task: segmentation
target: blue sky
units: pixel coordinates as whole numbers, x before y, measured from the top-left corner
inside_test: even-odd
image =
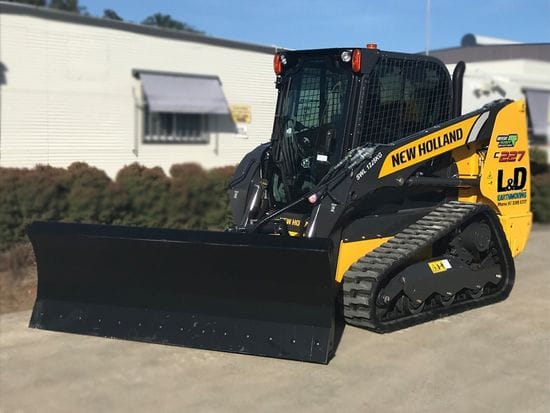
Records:
[[[79,0],[92,15],[102,15],[104,8],[112,8],[126,20],[140,22],[147,16],[156,12],[162,12],[205,31],[208,35],[249,42],[298,49],[343,46],[358,46],[375,41],[381,49],[411,52],[423,51],[425,47],[426,0],[303,0],[240,0],[227,1],[219,0],[149,0]],[[431,0],[431,49],[459,46],[463,34],[472,33],[527,42],[550,42],[550,0]]]

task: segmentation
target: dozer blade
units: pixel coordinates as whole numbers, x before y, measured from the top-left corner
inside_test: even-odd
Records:
[[[309,239],[253,234],[173,230],[44,222],[35,222],[29,226],[28,233],[36,255],[38,271],[38,292],[29,327],[66,332],[282,358],[327,363],[331,354],[334,335],[334,302],[336,293],[331,262],[332,242],[327,239]]]

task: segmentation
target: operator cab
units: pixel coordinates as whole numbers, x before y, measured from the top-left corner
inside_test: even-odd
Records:
[[[336,49],[322,51],[292,52],[275,55],[275,71],[279,71],[276,83],[279,93],[272,139],[272,158],[275,168],[271,183],[274,202],[283,204],[312,190],[329,169],[341,159],[346,119],[349,110],[352,75],[348,62],[342,60]]]
[[[385,52],[378,50],[376,45],[369,44],[366,49],[354,49],[346,48],[282,52],[275,54],[274,69],[277,76],[276,86],[279,91],[271,143],[270,165],[268,176],[270,198],[274,207],[280,207],[312,191],[330,169],[337,164],[351,149],[361,146],[392,145],[395,141],[451,119],[452,87],[450,75],[441,61],[427,56]]]

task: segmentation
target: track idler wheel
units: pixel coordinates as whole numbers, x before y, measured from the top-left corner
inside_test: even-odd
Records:
[[[460,237],[464,247],[471,251],[475,251],[484,252],[488,250],[491,244],[491,232],[490,228],[486,223],[482,222],[473,222],[464,229],[461,234]]]

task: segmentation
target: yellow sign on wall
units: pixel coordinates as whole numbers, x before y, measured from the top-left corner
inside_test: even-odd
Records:
[[[233,120],[236,123],[251,123],[251,105],[233,104],[235,105],[230,105],[230,109]]]

